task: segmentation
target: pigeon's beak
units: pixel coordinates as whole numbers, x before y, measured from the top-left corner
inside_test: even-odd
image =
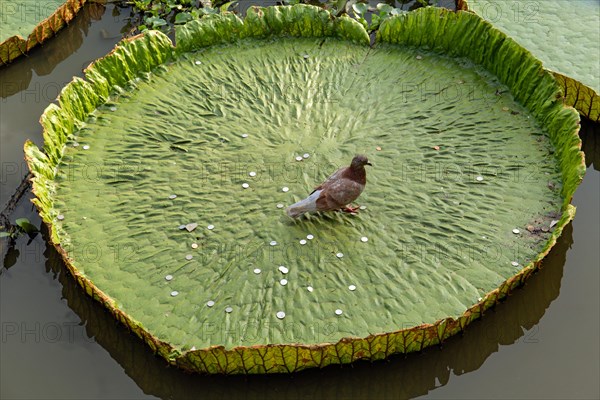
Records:
[[[368,162],[365,164],[371,166],[373,165],[369,162]]]

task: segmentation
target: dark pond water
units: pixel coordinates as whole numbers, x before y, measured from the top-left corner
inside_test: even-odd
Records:
[[[0,256],[3,260],[0,276],[0,399],[43,399],[246,398],[414,398],[572,398],[599,398],[600,267],[600,127],[585,123],[582,131],[589,170],[573,201],[578,208],[576,217],[546,261],[543,270],[534,276],[525,286],[470,327],[463,336],[451,339],[441,348],[429,349],[420,354],[395,357],[388,361],[309,371],[290,376],[217,377],[188,375],[166,365],[81,291],[68,276],[60,259],[41,234],[33,238],[21,237],[9,248],[7,241],[0,242]],[[58,90],[92,60],[108,52],[120,38],[125,21],[109,6],[104,10],[87,6],[85,13],[47,45],[0,72],[0,129],[1,183],[0,204],[4,206],[27,172],[22,160],[22,143],[28,138],[42,144],[39,117],[48,103],[56,97]],[[25,216],[39,227],[40,220],[30,203],[31,193],[25,193],[10,215],[10,220]]]

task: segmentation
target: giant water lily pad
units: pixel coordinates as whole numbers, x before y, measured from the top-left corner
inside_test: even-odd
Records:
[[[164,34],[151,32],[120,44],[115,51],[86,69],[86,81],[77,78],[62,91],[58,106],[51,105],[43,115],[44,153],[29,141],[24,150],[34,177],[35,203],[51,231],[51,237],[79,283],[169,362],[192,371],[231,373],[289,372],[364,359],[382,359],[393,353],[417,351],[457,333],[531,275],[575,212],[569,201],[585,170],[578,135],[578,113],[562,104],[557,83],[528,52],[474,14],[427,8],[383,23],[373,49],[362,26],[347,17],[335,18],[315,6],[251,8],[244,21],[230,14],[191,22],[178,31],[176,48]],[[357,215],[335,213],[290,220],[281,208],[303,197],[337,167],[348,163],[355,153],[367,153],[374,166],[368,172],[369,183],[359,202],[366,207]]]
[[[0,66],[7,64],[52,37],[64,26],[72,20],[87,0],[51,0],[47,1],[31,0],[18,0],[16,1],[3,1],[0,5],[0,15],[2,27],[0,31]],[[104,2],[104,0],[92,0],[96,2]]]
[[[581,114],[596,122],[600,120],[600,51],[597,46],[600,35],[600,3],[596,0],[579,0],[575,2],[564,0],[531,2],[523,0],[515,1],[491,0],[464,0],[460,2],[462,8],[474,11],[519,42],[543,62],[545,67],[552,71],[563,88],[566,102],[579,110]]]

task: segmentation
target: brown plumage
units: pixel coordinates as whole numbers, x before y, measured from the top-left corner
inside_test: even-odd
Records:
[[[366,184],[366,174],[365,165],[371,165],[366,156],[358,155],[352,159],[350,166],[341,168],[334,173],[324,182],[313,190],[307,198],[292,205],[286,209],[287,215],[295,219],[307,212],[343,210],[353,212],[357,209],[348,207],[362,192]]]

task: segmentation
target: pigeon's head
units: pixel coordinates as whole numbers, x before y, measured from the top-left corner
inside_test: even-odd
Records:
[[[363,165],[367,165],[371,166],[372,165],[369,161],[367,157],[363,155],[356,155],[352,160],[351,164],[351,168],[360,168],[365,166]]]

